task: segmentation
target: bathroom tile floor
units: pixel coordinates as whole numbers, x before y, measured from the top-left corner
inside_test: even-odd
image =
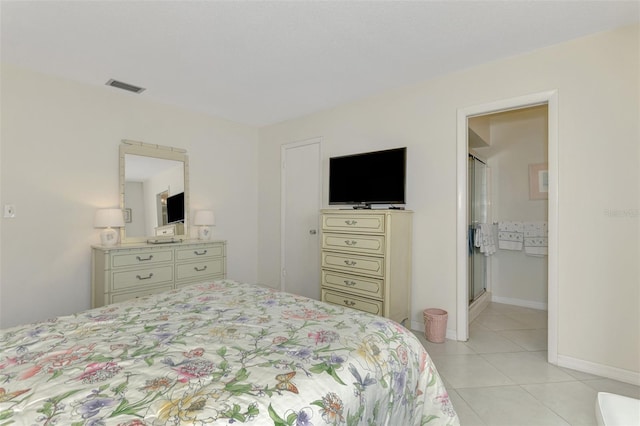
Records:
[[[604,391],[640,399],[640,387],[606,378],[552,365],[547,362],[547,312],[533,309],[491,302],[470,325],[470,339],[466,342],[447,341],[438,345],[426,340],[423,331],[414,331],[431,356],[446,386],[453,404],[459,416],[462,426],[510,426],[533,425],[537,426],[566,425],[596,426],[595,403],[597,392]]]

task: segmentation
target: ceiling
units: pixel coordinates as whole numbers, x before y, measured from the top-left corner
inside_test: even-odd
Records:
[[[137,96],[202,112],[249,125],[262,126],[315,112],[392,89],[421,82],[437,76],[590,34],[638,22],[640,15],[640,1],[244,1],[2,1],[0,5],[0,59],[4,62],[94,85],[129,96]],[[147,88],[142,94],[136,95],[103,85],[111,78]]]

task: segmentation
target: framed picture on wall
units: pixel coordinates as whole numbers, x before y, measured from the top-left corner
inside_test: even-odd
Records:
[[[549,184],[548,181],[548,163],[529,164],[529,200],[539,200],[548,199]]]

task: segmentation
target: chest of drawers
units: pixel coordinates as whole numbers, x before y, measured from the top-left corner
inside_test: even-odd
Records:
[[[349,307],[390,318],[398,322],[402,322],[409,317],[411,281],[412,212],[403,210],[379,210],[361,211],[328,209],[322,211],[321,284],[322,300],[334,304]]]
[[[151,245],[147,244],[125,245],[114,247],[92,246],[92,307],[97,307],[138,297],[154,294],[198,282],[226,277],[226,241],[202,241],[197,240],[167,245]]]

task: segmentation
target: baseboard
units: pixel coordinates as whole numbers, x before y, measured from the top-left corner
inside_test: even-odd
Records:
[[[548,303],[531,301],[519,299],[508,298],[492,295],[491,300],[493,302],[505,304],[513,305],[535,309],[540,310],[548,310]]]
[[[411,321],[410,325],[410,329],[414,331],[421,332],[424,336],[425,330],[424,323],[419,321]],[[455,329],[450,329],[448,328],[446,332],[445,338],[451,340],[457,340],[457,334]]]
[[[420,333],[424,334],[425,327],[423,322],[415,321],[411,321],[410,325],[410,329],[417,332],[422,332]]]
[[[473,322],[482,311],[487,307],[491,300],[491,292],[486,291],[472,302],[468,309],[468,319],[469,323]]]
[[[640,372],[631,371],[583,360],[562,355],[558,355],[558,366],[567,368],[599,376],[604,377],[638,386],[640,386]]]

